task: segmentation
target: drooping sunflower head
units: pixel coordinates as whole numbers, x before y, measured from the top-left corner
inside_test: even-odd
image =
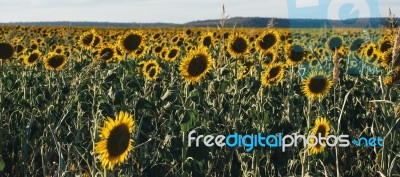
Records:
[[[257,38],[256,42],[256,46],[257,50],[261,53],[263,53],[267,51],[271,48],[275,46],[279,43],[280,39],[279,33],[273,30],[268,30],[270,31],[266,31]]]
[[[14,47],[9,43],[5,42],[1,42],[0,45],[0,59],[11,59],[15,53]]]
[[[395,84],[399,82],[400,82],[400,67],[397,67],[394,71],[384,78],[384,79],[383,83],[387,86]]]
[[[250,46],[248,38],[244,35],[239,33],[234,34],[236,35],[230,35],[228,42],[228,47],[227,49],[230,55],[236,58],[238,58],[246,54],[249,50]]]
[[[317,99],[321,99],[325,97],[328,94],[333,83],[325,73],[321,71],[317,72],[316,73],[315,71],[310,73],[306,79],[302,81],[302,92],[311,100]]]
[[[304,47],[298,44],[293,44],[295,45],[287,45],[285,49],[286,57],[286,63],[289,65],[295,65],[300,64],[305,61],[306,57],[308,53],[304,48]]]
[[[145,77],[149,80],[153,80],[157,77],[161,70],[160,71],[160,67],[156,60],[151,60],[144,62],[142,68],[142,72]]]
[[[392,43],[394,41],[387,38],[382,40],[378,43],[378,44],[380,52],[383,53],[392,49],[393,45]]]
[[[132,53],[132,56],[137,59],[144,57],[147,53],[149,49],[149,47],[145,45],[141,45],[143,46],[138,46],[140,47],[133,52],[135,53]]]
[[[97,55],[97,59],[103,60],[107,62],[109,62],[113,61],[113,60],[118,58],[118,55],[116,50],[114,46],[113,45],[105,44],[98,50]]]
[[[284,66],[282,63],[278,62],[279,63],[274,63],[268,66],[268,67],[263,73],[261,77],[261,84],[264,86],[277,85],[282,82],[282,81],[284,74],[285,67]]]
[[[67,61],[67,60],[66,56],[62,54],[59,54],[52,52],[48,54],[44,61],[45,67],[46,69],[56,71],[61,70],[65,65]]]
[[[83,33],[82,34],[79,39],[78,42],[79,45],[85,49],[90,49],[92,46],[93,45],[96,34],[96,32],[93,28],[92,30],[87,31]]]
[[[41,52],[37,50],[32,51],[29,55],[24,56],[23,59],[24,64],[28,66],[33,66],[39,59],[40,61],[41,56]]]
[[[100,130],[100,135],[101,141],[97,143],[94,149],[94,152],[100,155],[100,162],[103,167],[111,170],[115,168],[116,165],[119,165],[128,159],[128,154],[133,148],[131,136],[134,128],[134,123],[133,116],[127,112],[120,111],[116,116],[115,120],[109,117],[104,124],[104,126]]]
[[[251,73],[252,70],[254,65],[253,62],[248,62],[246,63],[241,67],[240,72],[238,76],[238,79],[242,79],[244,78]]]
[[[326,45],[328,46],[326,46],[329,50],[334,51],[336,50],[334,49],[339,49],[340,47],[344,45],[343,39],[342,37],[337,35],[335,35],[331,36],[328,40]]]
[[[132,53],[138,49],[139,49],[139,47],[144,45],[144,36],[142,32],[140,31],[134,31],[132,30],[128,32],[123,36],[119,39],[119,45],[122,50],[129,54]]]
[[[330,129],[330,125],[328,120],[324,117],[320,117],[315,120],[315,124],[313,129],[311,130],[311,134],[317,137],[325,137],[325,138],[329,135]],[[317,140],[313,138],[311,139],[310,140],[310,144],[313,144],[318,143],[314,146],[309,146],[309,151],[311,155],[316,154],[318,154],[324,151],[325,146],[323,146],[327,143],[325,141],[321,141],[322,144],[323,142],[323,145],[319,144],[320,143],[315,141]]]
[[[268,66],[276,61],[278,56],[276,52],[276,51],[273,50],[269,50],[265,52],[262,58],[262,62],[261,62],[263,67],[268,67]]]
[[[182,59],[179,68],[179,70],[182,76],[186,81],[187,82],[194,83],[198,82],[202,78],[203,78],[210,69],[213,63],[212,58],[208,51],[206,47],[201,46],[196,49],[192,50],[189,54],[189,55]]]
[[[397,59],[393,60],[393,54],[392,50],[388,50],[390,51],[387,51],[381,54],[379,57],[380,62],[381,66],[387,69],[389,69],[393,66],[395,68],[400,66],[400,55],[395,56],[396,58]]]

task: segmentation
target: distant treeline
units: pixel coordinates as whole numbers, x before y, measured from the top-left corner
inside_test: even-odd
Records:
[[[295,19],[273,18],[274,27],[279,28],[308,28],[335,27],[339,28],[344,27],[358,28],[369,27],[385,27],[389,26],[389,20],[386,18],[368,18],[352,19],[344,21],[335,20],[319,19]],[[0,25],[10,25],[33,26],[72,26],[95,27],[164,27],[216,27],[221,26],[220,20],[219,19],[215,20],[210,20],[194,21],[182,24],[166,23],[124,23],[102,22],[71,22],[67,21],[53,22],[24,22],[4,23],[0,23]],[[233,17],[225,20],[224,25],[226,27],[249,27],[260,28],[267,27],[268,23],[272,18],[252,17]],[[395,21],[399,21],[398,17]]]

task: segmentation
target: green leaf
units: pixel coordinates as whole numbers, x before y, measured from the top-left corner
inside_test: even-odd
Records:
[[[196,114],[193,110],[187,110],[183,116],[182,118],[181,116],[180,126],[181,124],[181,130],[182,132],[186,132],[190,130],[194,126],[196,119],[197,115]]]
[[[6,164],[5,163],[1,157],[0,158],[0,171],[3,171],[5,167]]]
[[[136,109],[138,110],[141,109],[145,109],[155,111],[156,109],[157,108],[153,105],[155,104],[153,104],[147,100],[143,98],[140,98],[136,105]]]

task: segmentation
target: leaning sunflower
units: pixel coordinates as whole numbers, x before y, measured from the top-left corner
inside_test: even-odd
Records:
[[[117,165],[122,164],[128,158],[128,154],[133,148],[133,140],[131,139],[131,135],[134,129],[134,123],[133,116],[127,112],[121,112],[116,115],[116,119],[114,121],[112,118],[108,117],[106,122],[104,123],[104,127],[101,128],[101,132],[100,136],[102,140],[95,145],[94,152],[100,154],[100,158],[101,164],[104,168],[107,168],[111,170]]]
[[[41,53],[39,50],[35,50],[33,51],[28,55],[24,56],[23,59],[24,64],[28,66],[32,66],[40,59],[42,54]]]
[[[179,70],[182,76],[185,78],[186,82],[195,83],[199,81],[209,71],[213,63],[212,58],[208,51],[209,50],[205,47],[201,46],[201,47],[191,51],[188,56],[181,60],[180,67],[179,65]]]
[[[257,50],[261,53],[265,53],[266,52],[270,49],[278,44],[280,40],[279,33],[273,30],[270,30],[265,32],[258,37],[256,41],[256,46]]]
[[[144,62],[142,62],[138,63],[142,65],[142,72],[145,77],[149,80],[153,80],[157,77],[161,70],[160,71],[160,67],[156,60],[151,60]]]
[[[51,53],[50,52],[45,60],[44,59],[45,68],[49,70],[61,70],[65,65],[67,60],[66,56],[62,54],[59,54],[52,52]]]
[[[329,135],[330,129],[330,125],[328,121],[325,117],[320,117],[315,120],[315,124],[313,129],[311,130],[311,134],[317,137],[318,137],[319,133],[321,137],[325,137],[325,138]],[[310,146],[308,147],[310,155],[317,154],[318,154],[324,151],[325,146],[326,142],[324,141],[322,141],[322,145],[317,142],[318,143],[314,146]],[[315,139],[313,138],[311,139],[310,140],[310,144],[314,144],[315,143]]]
[[[88,49],[92,48],[92,46],[94,42],[96,36],[96,32],[93,28],[92,30],[84,32],[80,37],[78,41],[78,45],[84,48],[84,49]]]
[[[274,63],[269,66],[263,73],[261,77],[261,83],[263,86],[276,85],[277,85],[282,82],[283,77],[284,75],[284,71],[285,69],[283,64],[279,62],[278,63]]]
[[[329,92],[333,84],[326,74],[320,71],[318,72],[311,72],[308,76],[302,83],[302,90],[305,95],[311,100],[324,98]]]
[[[232,35],[230,36],[228,40],[228,45],[227,50],[232,57],[238,58],[244,55],[249,51],[250,47],[249,40],[245,35],[237,33],[238,34]]]

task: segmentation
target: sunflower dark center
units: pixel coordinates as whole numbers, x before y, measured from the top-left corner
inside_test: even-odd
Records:
[[[18,53],[22,52],[25,48],[23,45],[17,45],[15,48],[16,52]]]
[[[386,41],[382,43],[380,48],[381,52],[385,52],[389,50],[392,46],[390,41]]]
[[[270,69],[268,77],[270,78],[268,79],[272,79],[276,77],[277,77],[281,70],[281,68],[279,67],[275,67],[271,69]]]
[[[146,70],[148,73],[151,68],[157,66],[153,63],[149,63],[146,67]]]
[[[178,51],[175,49],[173,49],[169,52],[168,57],[169,58],[173,58],[177,56]]]
[[[320,75],[319,75],[312,77],[310,80],[309,85],[308,85],[311,92],[313,93],[317,93],[317,94],[321,93],[326,89],[327,85],[327,80],[324,76]]]
[[[210,36],[206,36],[203,40],[203,45],[207,47],[209,47],[211,44],[212,43],[211,38]]]
[[[189,64],[188,68],[188,72],[190,76],[196,77],[202,74],[207,68],[208,60],[207,62],[207,57],[204,55],[200,54],[192,58]]]
[[[88,46],[89,45],[92,43],[94,36],[93,34],[88,34],[84,36],[82,40],[82,42],[83,44]]]
[[[101,50],[100,55],[102,58],[102,59],[107,60],[111,59],[114,55],[114,50],[113,50],[110,48],[105,48]]]
[[[133,51],[137,49],[140,45],[142,41],[142,37],[139,35],[135,34],[131,34],[127,36],[126,37],[123,41],[123,47],[128,51]]]
[[[65,61],[65,60],[64,56],[60,55],[56,55],[52,57],[48,60],[47,64],[48,62],[48,65],[52,67],[53,68],[57,68],[62,65]]]
[[[96,36],[93,43],[93,46],[97,46],[100,42],[100,37]]]
[[[374,50],[373,47],[370,47],[367,51],[367,56],[371,56],[372,55]]]
[[[162,47],[161,46],[157,46],[155,49],[156,54],[157,53],[160,53],[162,49]]]
[[[330,39],[328,45],[330,50],[334,50],[340,48],[342,46],[342,42],[341,38],[337,37],[334,37]]]
[[[158,39],[160,36],[159,32],[158,34],[157,32],[153,37],[153,39]]]
[[[10,44],[6,43],[0,43],[0,59],[8,59],[12,57],[14,53],[14,49]]]
[[[28,61],[30,63],[32,63],[36,61],[36,59],[37,61],[39,56],[37,55],[39,54],[33,53],[30,55],[29,54]]]
[[[233,43],[231,45],[232,49],[235,53],[239,53],[241,54],[245,52],[248,46],[248,45],[245,39],[241,38],[241,37],[234,39]]]
[[[107,141],[107,149],[110,155],[110,156],[115,157],[119,156],[125,152],[128,149],[130,140],[130,135],[129,128],[125,125],[119,125],[115,127],[111,130],[111,131]]]
[[[364,40],[359,38],[354,41],[353,42],[350,48],[351,51],[357,51],[361,46],[364,42]]]
[[[259,45],[262,49],[266,50],[270,48],[274,45],[275,45],[276,41],[277,41],[276,37],[272,34],[268,34],[266,35],[265,35],[259,43]]]
[[[149,76],[152,78],[155,76],[156,72],[156,71],[155,67],[152,67],[149,72]]]
[[[293,47],[290,53],[290,59],[293,61],[297,62],[302,61],[305,55],[304,50],[301,46],[297,45],[293,46]]]

